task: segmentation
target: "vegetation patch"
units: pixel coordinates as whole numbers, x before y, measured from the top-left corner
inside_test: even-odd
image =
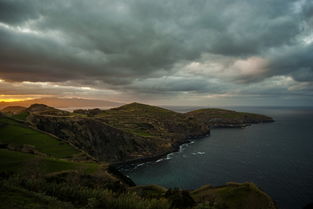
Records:
[[[77,170],[81,170],[87,173],[91,173],[95,172],[102,167],[96,163],[82,162],[74,162],[61,159],[53,158],[49,158],[39,157],[35,155],[24,153],[6,150],[7,149],[0,149],[0,172],[4,172],[25,173],[38,175],[39,174],[44,174],[61,171],[67,170],[71,170],[75,169]]]
[[[237,183],[230,183],[225,186],[217,187],[213,187],[209,186],[200,188],[201,189],[196,190],[191,193],[194,198],[197,202],[202,202],[207,201],[210,207],[220,208],[241,209],[265,209],[263,208],[270,209],[275,209],[276,207],[271,199],[268,195],[263,192],[252,183],[245,183],[241,184]]]
[[[79,152],[69,145],[51,136],[30,128],[23,124],[4,117],[0,117],[0,124],[2,124],[0,127],[0,144],[24,145],[25,144],[31,145],[35,147],[35,149],[50,156],[60,158],[69,158],[75,155],[79,154]]]

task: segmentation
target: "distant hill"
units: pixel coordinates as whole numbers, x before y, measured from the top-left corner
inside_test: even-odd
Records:
[[[258,114],[241,112],[238,112],[230,110],[214,108],[207,108],[203,109],[200,109],[196,110],[186,113],[190,118],[198,119],[199,120],[211,127],[228,128],[238,128],[248,126],[252,124],[258,123],[269,122],[273,122],[273,119],[270,117]]]
[[[95,100],[76,98],[67,98],[47,97],[49,98],[44,98],[28,100],[24,101],[12,102],[0,102],[0,109],[2,109],[9,106],[20,106],[27,107],[33,104],[43,104],[51,106],[58,108],[67,108],[76,107],[74,108],[83,107],[102,107],[100,108],[109,107],[107,108],[116,107],[122,105],[122,103],[115,102],[111,101],[101,100]]]
[[[13,115],[18,114],[22,112],[25,111],[26,108],[21,106],[10,106],[3,108],[1,111],[1,112],[9,114],[15,114]]]

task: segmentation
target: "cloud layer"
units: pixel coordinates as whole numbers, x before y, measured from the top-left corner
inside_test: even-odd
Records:
[[[250,101],[256,96],[264,99],[263,103],[271,103],[269,95],[299,100],[299,105],[312,102],[313,66],[313,2],[306,0],[271,0],[267,1],[249,0],[174,0],[170,1],[122,0],[88,1],[66,0],[49,1],[35,0],[24,1],[20,0],[1,0],[0,5],[0,80],[0,91],[4,94],[15,94],[46,95],[104,97],[111,93],[119,100],[166,101],[173,104],[182,101],[188,96],[188,104],[206,104],[224,97],[232,97],[232,103],[244,103],[243,96],[248,104],[255,104],[260,100]],[[67,89],[60,93],[60,88]]]

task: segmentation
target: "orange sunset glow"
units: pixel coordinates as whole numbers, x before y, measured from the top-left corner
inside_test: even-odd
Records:
[[[4,95],[0,95],[0,102],[18,102],[30,100],[35,98],[29,97],[17,97]]]

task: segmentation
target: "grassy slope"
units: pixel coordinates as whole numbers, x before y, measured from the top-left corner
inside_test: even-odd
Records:
[[[0,149],[0,172],[12,172],[21,174],[29,172],[34,172],[44,174],[61,171],[68,170],[82,170],[88,173],[92,173],[96,171],[101,168],[98,164],[94,163],[80,162],[74,162],[55,158],[51,158],[41,157],[31,154],[11,151],[4,149]]]
[[[7,107],[1,110],[0,112],[5,114],[6,115],[7,115],[17,120],[22,120],[22,121],[26,120],[27,115],[28,117],[28,112],[26,111],[26,107],[16,106],[10,106],[8,107]]]
[[[192,132],[196,133],[200,129],[201,124],[194,120],[190,120],[183,114],[162,108],[138,103],[132,103],[130,104],[104,111],[100,114],[96,115],[95,117],[112,126],[137,135],[144,137],[148,137],[155,138],[159,140],[164,139],[179,138],[182,133],[188,132]]]
[[[191,193],[195,200],[199,202],[204,201],[202,200],[207,200],[216,205],[219,205],[225,208],[238,209],[265,209],[263,208],[270,209],[274,209],[277,207],[273,203],[270,197],[258,188],[257,188],[255,184],[251,183],[245,183],[241,184],[237,183],[230,183],[226,186],[216,187],[204,186],[196,190]]]
[[[45,194],[40,194],[16,187],[4,185],[0,185],[0,200],[1,204],[0,205],[0,209],[72,209],[74,208],[72,204],[63,202],[49,196],[43,195]]]
[[[140,185],[138,186],[137,186],[130,188],[130,191],[132,191],[138,194],[140,194],[140,196],[142,196],[146,198],[154,198],[159,197],[163,195],[164,195],[167,190],[168,189],[159,185]]]
[[[50,157],[39,156],[37,155],[4,149],[0,149],[0,173],[11,173],[18,174],[25,177],[35,175],[43,175],[74,170],[87,174],[103,173],[103,165],[93,162],[76,162],[60,158],[65,158],[80,154],[80,152],[76,150],[69,145],[61,142],[51,136],[29,128],[23,124],[7,118],[0,116],[0,143],[18,145],[31,145],[41,152],[49,155]],[[74,208],[72,204],[60,201],[53,197],[23,189],[20,186],[0,185],[0,209],[7,209],[11,208],[18,209],[58,209]]]
[[[0,117],[0,144],[24,145],[25,144],[31,145],[35,147],[35,149],[50,156],[60,158],[68,158],[73,156],[79,154],[79,152],[69,145],[63,142],[59,141],[55,138],[51,136],[29,128],[13,120],[4,117]]]
[[[201,109],[183,114],[162,108],[138,103],[131,103],[120,107],[102,111],[102,113],[94,115],[95,117],[114,127],[145,137],[152,137],[159,138],[160,136],[167,137],[175,137],[176,134],[192,128],[199,129],[199,124],[205,124],[210,120],[215,119],[219,119],[219,123],[232,123],[236,124],[245,123],[249,123],[271,121],[271,118],[263,115],[251,113],[239,112],[228,110],[213,108]],[[181,127],[181,131],[180,129],[176,127]]]
[[[18,120],[25,121],[27,117],[29,114],[28,112],[20,112],[22,113],[15,114],[11,116],[12,118]]]
[[[258,188],[255,184],[251,183],[228,183],[227,185],[218,187],[214,187],[207,185],[201,187],[197,189],[189,192],[196,202],[195,209],[277,209],[273,202],[271,198],[265,193]],[[144,197],[149,198],[154,198],[164,196],[167,190],[167,189],[158,185],[147,185],[145,186],[140,186],[132,187],[131,190]]]
[[[214,108],[207,108],[205,109],[201,109],[193,111],[186,113],[186,115],[201,117],[214,118],[234,119],[240,119],[249,118],[259,120],[269,119],[270,120],[272,118],[259,114],[252,113],[240,112],[229,110]]]
[[[82,154],[81,152],[75,149],[68,144],[64,143],[53,137],[30,128],[21,123],[15,121],[5,117],[0,117],[0,144],[8,144],[16,146],[21,145],[30,145],[40,152],[48,155],[48,157],[37,156],[37,155],[15,151],[12,151],[4,149],[0,149],[0,171],[7,171],[22,172],[27,170],[36,169],[42,173],[47,173],[73,169],[84,170],[88,172],[92,172],[100,168],[100,165],[95,163],[81,162],[76,162],[65,160]]]
[[[118,108],[114,108],[109,110],[103,111],[103,113],[96,115],[97,118],[101,118],[103,120],[107,123],[114,127],[122,129],[129,132],[143,136],[149,136],[153,137],[159,135],[154,132],[165,132],[164,127],[160,126],[156,127],[150,125],[157,121],[161,121],[168,122],[166,121],[173,118],[177,118],[178,120],[182,120],[181,115],[172,111],[157,107],[139,104],[140,103],[134,103],[125,105]],[[155,120],[150,120],[153,118]]]

